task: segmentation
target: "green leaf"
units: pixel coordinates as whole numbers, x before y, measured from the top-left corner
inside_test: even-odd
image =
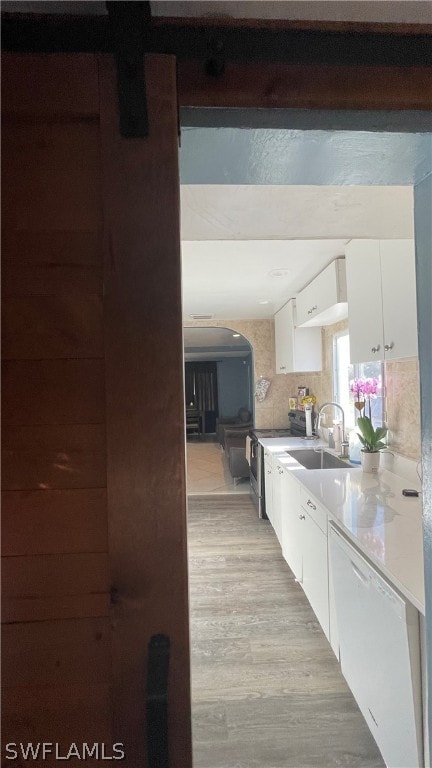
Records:
[[[375,432],[375,436],[377,440],[381,440],[382,438],[386,436],[387,432],[388,431],[386,427],[378,427]]]
[[[374,440],[374,430],[371,422],[368,417],[359,417],[358,422],[358,426],[362,434],[367,442],[370,443]]]
[[[380,427],[375,430],[370,417],[364,416],[358,418],[357,424],[360,430],[358,435],[366,450],[370,452],[380,450],[387,445],[381,440],[387,433],[387,427]]]
[[[381,441],[375,445],[376,450],[380,450],[387,447],[386,443],[385,443]]]

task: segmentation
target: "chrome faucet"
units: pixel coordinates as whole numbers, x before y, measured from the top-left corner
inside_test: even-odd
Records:
[[[348,458],[349,454],[349,444],[346,439],[345,430],[345,418],[344,411],[342,407],[339,403],[335,402],[325,402],[319,409],[316,422],[316,426],[315,430],[318,435],[320,426],[321,418],[322,413],[326,407],[331,406],[335,407],[340,409],[342,418],[342,436],[340,458]]]

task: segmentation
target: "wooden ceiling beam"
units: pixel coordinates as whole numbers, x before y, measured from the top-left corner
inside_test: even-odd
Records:
[[[306,22],[273,23],[247,20],[217,20],[173,19],[152,19],[142,44],[147,52],[174,54],[179,61],[200,60],[204,63],[215,57],[222,58],[224,62],[257,62],[295,64],[357,65],[399,66],[404,67],[432,65],[432,25],[408,31],[407,25],[344,25],[338,26]],[[2,17],[2,48],[9,51],[54,52],[112,52],[116,48],[108,16],[78,16],[18,14],[4,13]]]
[[[240,19],[174,19],[157,17],[150,20],[144,32],[143,48],[146,52],[171,54],[177,57],[179,106],[195,108],[271,108],[357,110],[407,110],[432,111],[432,25],[367,24],[340,22],[302,22]],[[108,16],[27,15],[4,13],[2,17],[2,46],[4,51],[37,52],[116,52],[116,41]]]

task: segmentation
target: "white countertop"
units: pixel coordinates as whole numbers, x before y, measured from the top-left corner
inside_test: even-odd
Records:
[[[303,448],[315,448],[325,444],[318,441],[306,441],[300,438],[267,438],[259,440],[266,450],[278,455],[278,460],[284,467],[285,471],[295,472],[296,478],[318,502],[327,509],[329,516],[352,541],[406,598],[424,615],[425,609],[423,558],[422,507],[420,498],[402,496],[402,489],[407,487],[421,490],[420,480],[416,484],[385,469],[380,470],[377,475],[364,473],[360,467],[341,469],[307,470],[283,451],[288,449]]]

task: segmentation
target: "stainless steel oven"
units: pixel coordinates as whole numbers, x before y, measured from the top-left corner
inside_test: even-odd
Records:
[[[262,480],[263,466],[263,451],[255,432],[251,432],[250,435],[251,440],[250,445],[250,491],[252,499],[257,509],[259,517],[265,516],[265,512],[263,508],[263,502],[261,490],[263,484]]]
[[[249,442],[250,486],[251,497],[257,510],[259,518],[267,519],[265,507],[265,481],[264,458],[264,450],[260,442],[260,438],[301,437],[306,437],[306,420],[305,413],[301,411],[293,411],[289,413],[290,429],[251,429],[249,433],[250,443]]]

